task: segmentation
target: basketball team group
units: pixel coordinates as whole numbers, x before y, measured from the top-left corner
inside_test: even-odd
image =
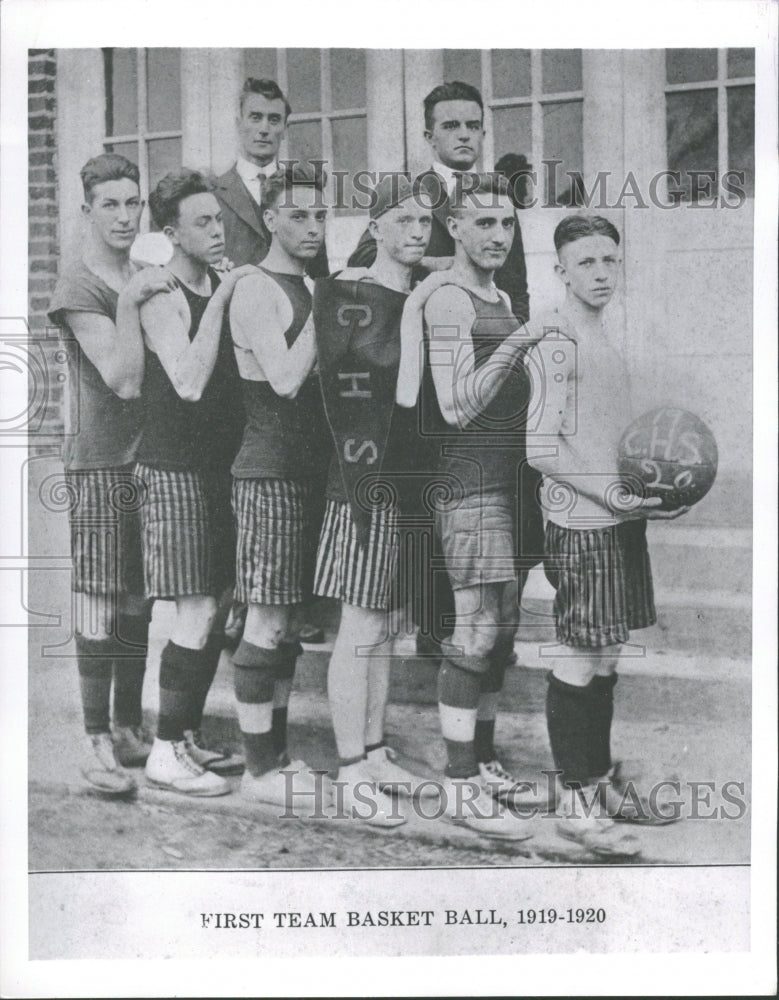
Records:
[[[89,788],[107,796],[131,796],[137,788],[131,769],[144,767],[146,784],[191,797],[234,795],[280,808],[306,798],[375,830],[402,825],[415,801],[438,798],[439,816],[488,838],[526,841],[539,803],[536,791],[506,768],[494,740],[505,670],[513,663],[523,585],[531,568],[541,562],[555,593],[556,655],[549,660],[546,715],[555,793],[544,800],[560,834],[598,857],[635,857],[641,845],[630,824],[667,822],[611,757],[611,731],[621,643],[656,620],[645,521],[683,515],[628,487],[617,471],[618,442],[633,418],[626,365],[603,320],[621,272],[620,232],[608,219],[584,212],[565,216],[554,231],[555,269],[565,297],[558,311],[530,317],[525,261],[511,177],[474,171],[485,135],[480,91],[458,80],[435,87],[420,110],[432,165],[421,174],[385,173],[363,196],[365,230],[345,268],[330,275],[325,240],[330,207],[325,173],[308,163],[278,160],[291,105],[274,80],[249,78],[236,98],[238,159],[216,180],[185,167],[163,176],[147,199],[157,234],[138,238],[142,209],[138,166],[114,152],[101,153],[84,164],[81,257],[62,270],[48,310],[67,350],[70,376],[63,456],[70,517],[77,667],[86,735],[81,772]],[[437,780],[414,773],[385,740],[394,617],[419,604],[417,647],[437,664],[437,698],[447,765]],[[340,602],[340,621],[328,667],[328,697],[339,764],[334,777],[298,758],[287,728],[290,694],[314,597]],[[202,733],[204,706],[229,635],[241,751],[211,746]],[[172,628],[161,654],[156,732],[144,728],[141,703],[152,603],[175,601]],[[226,778],[242,774],[237,792]]]

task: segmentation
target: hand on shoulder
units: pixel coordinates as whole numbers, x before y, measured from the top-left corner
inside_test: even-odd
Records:
[[[121,296],[127,298],[139,307],[158,293],[175,291],[177,287],[175,279],[169,270],[162,266],[152,265],[138,270],[133,276],[122,291]]]
[[[262,273],[258,267],[254,265],[249,264],[235,267],[225,272],[220,275],[220,288],[227,297],[232,294],[236,286],[242,279]]]

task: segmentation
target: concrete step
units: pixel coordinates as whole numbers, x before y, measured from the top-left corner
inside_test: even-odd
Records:
[[[687,719],[694,704],[696,721],[720,722],[738,717],[746,722],[749,718],[751,698],[750,661],[722,657],[712,661],[639,646],[627,647],[620,668],[620,711],[624,717],[663,723]],[[533,642],[517,642],[518,665],[508,670],[501,699],[501,712],[543,713],[546,694],[546,671],[551,667],[551,657],[558,651],[552,641],[546,645]],[[438,660],[416,656],[414,636],[397,639],[392,663],[391,702],[398,704],[434,705],[437,701]],[[327,671],[334,636],[329,632],[327,642],[321,646],[306,646],[304,655],[299,658],[295,678],[295,691],[327,699]],[[152,623],[144,700],[152,712],[156,710],[159,657],[172,625],[172,605],[158,601]],[[231,721],[235,719],[233,679],[229,656],[224,653],[209,697],[208,714]],[[232,735],[234,724],[230,721],[225,723]]]
[[[734,595],[750,595],[752,586],[752,533],[750,529],[714,528],[690,527],[674,522],[658,527],[650,523],[648,538],[654,580],[658,590],[686,590],[693,593],[724,592]]]
[[[751,655],[752,630],[751,619],[751,533],[747,531],[722,531],[718,529],[680,529],[672,534],[668,525],[656,532],[650,524],[649,546],[651,555],[658,623],[652,628],[637,632],[633,638],[638,643],[675,654],[748,659]],[[530,572],[523,594],[519,638],[525,641],[554,642],[553,591],[539,565]]]

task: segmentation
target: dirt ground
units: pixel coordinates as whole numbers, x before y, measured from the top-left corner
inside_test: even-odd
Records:
[[[512,863],[510,853],[490,850],[483,841],[469,850],[401,837],[388,831],[362,832],[313,826],[300,821],[272,823],[226,812],[210,813],[203,809],[138,801],[114,802],[70,791],[32,788],[29,801],[30,851],[37,871],[130,869],[135,870],[234,870],[312,868],[368,868],[505,866]],[[525,853],[519,860],[526,866],[529,860]]]

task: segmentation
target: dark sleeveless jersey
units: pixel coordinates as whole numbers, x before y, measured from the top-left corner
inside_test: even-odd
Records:
[[[280,397],[268,382],[241,378],[245,417],[242,443],[231,468],[235,478],[280,478],[298,480],[310,478],[313,468],[321,466],[321,442],[326,427],[318,379],[312,372],[306,379],[294,398]],[[311,314],[312,298],[303,276],[275,272],[261,268],[285,293],[292,307],[292,320],[284,335],[288,348],[293,346]]]
[[[354,481],[347,484],[344,473],[353,472],[359,479],[368,472],[375,472],[379,479],[393,480],[403,468],[401,459],[406,444],[404,430],[413,425],[413,415],[393,405],[400,353],[400,318],[407,294],[378,284],[371,278],[361,278],[356,281],[343,281],[334,276],[317,281],[317,306],[324,314],[317,317],[317,336],[319,347],[320,369],[328,416],[337,446],[331,452],[326,491],[326,498],[341,502],[353,500]],[[352,467],[343,465],[338,453],[346,443],[352,453],[360,454],[360,447],[365,436],[371,438],[371,452],[366,452],[370,466],[358,462]],[[327,341],[334,338],[341,341],[330,366],[327,359],[333,351]],[[337,319],[345,305],[346,327]],[[353,385],[350,372],[359,373]],[[344,388],[349,399],[341,399]],[[367,314],[359,312],[367,307],[371,311]]]
[[[466,495],[493,490],[517,490],[520,468],[526,461],[526,424],[530,390],[530,383],[521,355],[515,361],[497,393],[477,417],[461,430],[446,423],[439,408],[429,362],[425,366],[421,391],[422,424],[427,442],[428,455],[432,465],[456,493],[463,491]],[[489,302],[467,289],[463,289],[469,296],[476,312],[471,331],[476,371],[487,365],[494,352],[518,326],[518,321],[501,297],[497,302]]]
[[[199,401],[184,401],[176,392],[156,353],[147,348],[143,391],[144,425],[142,438],[137,457],[139,462],[157,468],[176,470],[203,471],[228,467],[238,447],[242,422],[239,392],[240,383],[227,318],[225,315],[214,369]],[[182,283],[177,282],[189,305],[191,320],[188,334],[191,342],[194,338],[211,296],[198,295]],[[209,269],[212,293],[219,284],[219,277]]]

